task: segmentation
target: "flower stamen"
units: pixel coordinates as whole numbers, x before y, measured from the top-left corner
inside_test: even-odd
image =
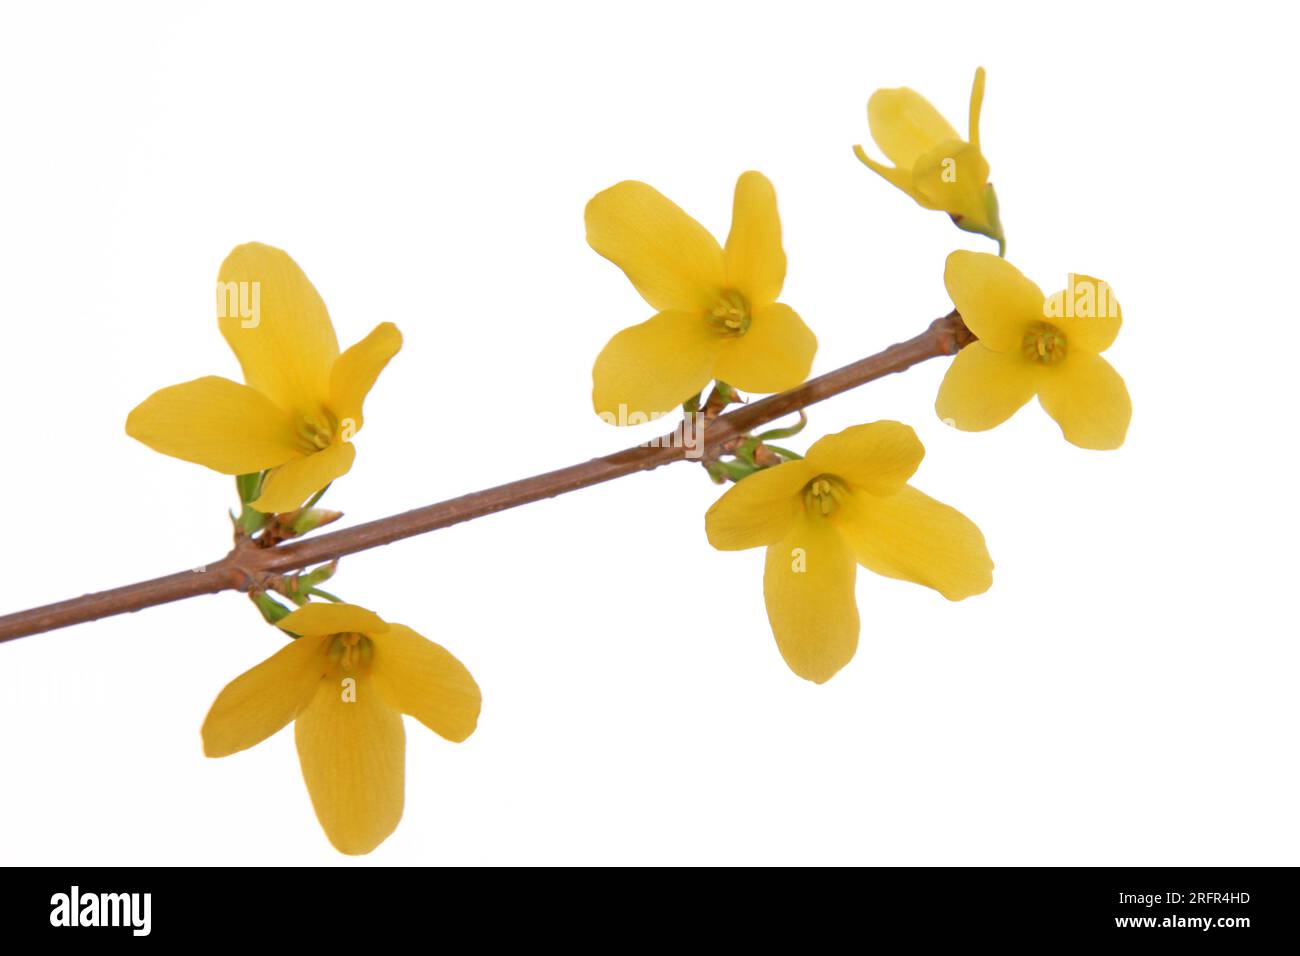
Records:
[[[1031,360],[1044,365],[1057,365],[1065,359],[1067,352],[1067,341],[1065,335],[1056,327],[1044,322],[1038,322],[1031,326],[1023,338],[1022,347],[1023,354]]]
[[[297,433],[304,443],[304,450],[308,453],[325,450],[333,443],[336,422],[331,414],[323,411],[319,414],[314,416],[302,416],[298,419],[297,428]]]
[[[373,656],[373,642],[367,637],[358,633],[343,633],[332,636],[328,654],[329,658],[334,665],[349,672],[364,668],[368,668]]]
[[[839,505],[838,497],[841,490],[837,481],[829,476],[820,476],[805,486],[804,499],[805,507],[808,512],[814,514],[819,514],[824,517],[833,513]]]
[[[713,304],[709,314],[709,322],[724,335],[737,336],[745,334],[750,326],[751,320],[748,304],[740,294],[734,291],[727,291]]]

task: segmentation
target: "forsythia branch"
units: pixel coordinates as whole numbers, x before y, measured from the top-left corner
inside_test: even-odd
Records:
[[[667,436],[659,440],[563,468],[315,537],[266,548],[245,541],[213,564],[0,617],[0,642],[188,598],[228,590],[272,589],[281,574],[498,512],[688,458],[683,441]],[[710,422],[699,440],[705,459],[717,450],[759,426],[876,379],[938,356],[952,356],[975,338],[956,311],[934,321],[923,333],[851,364],[812,379],[795,388],[740,407]]]

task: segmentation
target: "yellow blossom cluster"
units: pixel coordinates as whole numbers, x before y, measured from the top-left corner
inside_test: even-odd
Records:
[[[794,674],[825,683],[852,659],[859,640],[856,568],[923,585],[956,602],[991,587],[993,565],[980,530],[964,515],[910,485],[925,450],[911,426],[880,420],[823,436],[801,454],[771,444],[797,427],[744,437],[726,449],[735,461],[705,460],[713,480],[735,482],[704,516],[707,539],[717,550],[767,549],[762,591],[776,646]],[[256,242],[233,250],[218,277],[218,328],[243,369],[243,383],[211,375],[156,391],[129,414],[126,433],[157,451],[238,478],[242,512],[236,520],[237,541],[261,533],[260,545],[273,546],[338,515],[311,510],[326,488],[352,468],[365,398],[403,342],[396,326],[386,322],[342,352],[322,297],[288,253]],[[592,248],[621,268],[655,314],[613,336],[596,357],[592,375],[593,410],[611,424],[635,424],[681,408],[688,415],[720,410],[744,392],[773,393],[799,386],[811,372],[818,341],[797,311],[780,300],[788,268],[775,189],[766,176],[752,170],[739,176],[725,244],[649,184],[625,180],[597,194],[585,207],[586,236]],[[277,585],[292,611],[261,586],[250,596],[289,642],[221,690],[201,729],[205,754],[219,758],[249,748],[292,723],[308,794],[329,840],[344,853],[368,853],[395,829],[404,805],[404,714],[451,741],[463,741],[475,730],[482,696],[466,668],[446,650],[412,630],[320,589],[333,564]],[[976,71],[966,140],[922,97],[908,88],[879,90],[868,100],[869,129],[891,167],[854,148],[862,162],[925,208],[945,211],[961,229],[995,239],[1000,255],[960,250],[950,254],[943,274],[948,293],[972,339],[951,361],[935,402],[939,418],[961,430],[994,428],[1036,395],[1069,442],[1087,449],[1114,449],[1124,442],[1131,410],[1125,383],[1102,356],[1121,328],[1120,308],[1106,282],[1072,273],[1065,290],[1047,297],[1003,257],[1005,238],[979,132],[986,74]]]

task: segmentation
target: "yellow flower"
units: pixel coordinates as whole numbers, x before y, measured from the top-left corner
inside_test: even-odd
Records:
[[[362,854],[371,851],[394,830],[403,812],[405,736],[401,714],[408,714],[450,741],[463,742],[475,729],[481,702],[480,690],[465,667],[447,651],[403,625],[386,623],[372,612],[354,605],[311,603],[281,619],[279,627],[301,636],[226,686],[215,701],[201,729],[206,756],[221,757],[252,747],[293,721],[302,772],[318,818],[332,844],[343,853]]]
[[[980,531],[967,517],[906,484],[925,454],[912,428],[893,421],[855,426],[816,441],[804,459],[787,462],[741,479],[708,510],[705,527],[711,545],[724,551],[767,546],[764,591],[769,619],[781,654],[795,674],[818,683],[827,681],[852,658],[858,642],[859,621],[854,592],[857,563],[881,575],[926,585],[953,601],[981,593],[991,586],[993,566]]]
[[[869,158],[859,144],[853,150],[862,163],[905,192],[925,208],[946,211],[960,228],[996,239],[1000,252],[1006,247],[995,193],[988,181],[989,165],[980,150],[979,121],[985,85],[985,73],[982,67],[976,70],[969,110],[969,142],[962,141],[954,129],[925,98],[909,88],[876,90],[868,102],[868,121],[873,139],[895,166],[891,169]]]
[[[659,314],[614,336],[598,356],[593,371],[593,402],[596,412],[613,424],[637,424],[675,408],[717,378],[747,392],[778,392],[800,384],[809,373],[817,339],[791,308],[776,301],[785,279],[786,265],[774,188],[760,172],[745,172],[736,184],[731,232],[723,249],[709,232],[668,199],[646,184],[627,180],[600,193],[589,202],[585,215],[588,242],[598,253],[620,266],[641,295]]]
[[[939,418],[964,431],[985,431],[1003,422],[1035,395],[1071,444],[1090,449],[1115,449],[1123,443],[1131,416],[1131,402],[1123,380],[1100,354],[1114,342],[1121,325],[1121,310],[1107,283],[1091,277],[1071,274],[1067,289],[1046,300],[1039,288],[1005,260],[988,254],[956,250],[946,260],[945,285],[963,321],[979,339],[961,350],[946,373],[935,404]]]
[[[217,288],[219,329],[242,366],[246,385],[213,375],[157,391],[129,414],[126,433],[157,451],[234,476],[270,470],[254,508],[269,513],[292,511],[315,493],[350,470],[355,454],[350,438],[362,427],[362,403],[383,368],[401,346],[401,334],[392,323],[381,323],[367,337],[341,354],[324,302],[301,269],[284,251],[256,243],[237,246],[222,264]]]

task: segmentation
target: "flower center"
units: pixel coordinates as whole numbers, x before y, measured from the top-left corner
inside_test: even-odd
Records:
[[[331,414],[324,410],[314,415],[303,415],[298,418],[297,431],[303,450],[310,454],[328,448],[333,442],[334,433],[336,422]]]
[[[738,336],[745,334],[752,322],[747,301],[738,293],[730,290],[723,293],[710,309],[709,323],[723,335]]]
[[[1044,365],[1056,365],[1065,359],[1067,352],[1067,339],[1060,330],[1048,323],[1038,322],[1031,326],[1024,336],[1022,346],[1023,354],[1030,359]]]
[[[344,633],[331,636],[328,651],[329,660],[337,667],[344,671],[350,672],[360,669],[368,669],[373,657],[373,642],[367,637],[358,633]]]
[[[842,491],[838,481],[831,476],[823,475],[806,484],[804,491],[804,502],[806,510],[810,513],[827,516],[834,512],[839,506],[838,498]]]

